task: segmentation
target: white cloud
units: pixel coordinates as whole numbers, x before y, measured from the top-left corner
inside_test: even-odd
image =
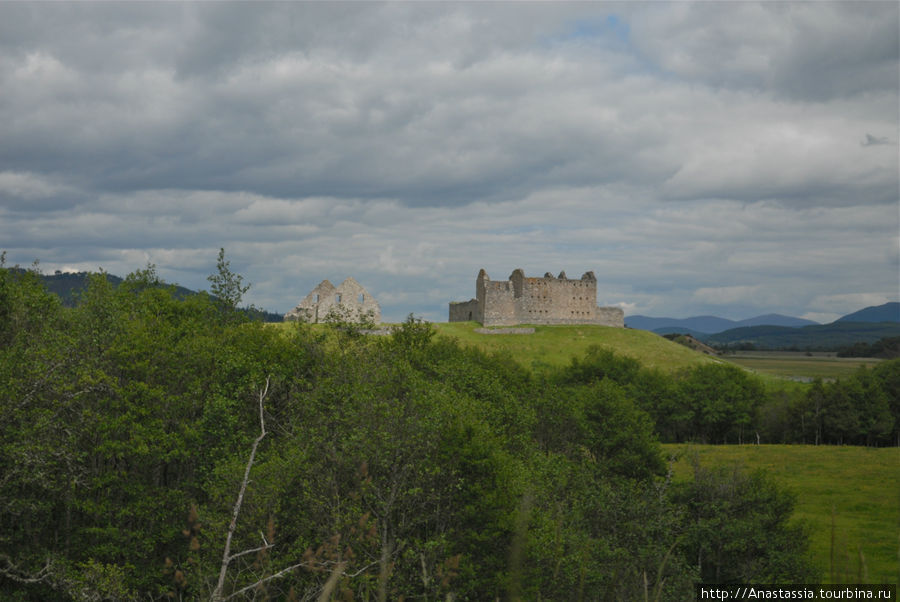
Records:
[[[809,307],[814,310],[825,312],[837,313],[840,315],[845,315],[866,307],[881,305],[890,301],[897,301],[896,297],[892,297],[892,293],[886,292],[861,292],[855,293],[824,295],[816,297],[809,302]]]
[[[0,198],[14,199],[28,201],[33,201],[54,196],[65,190],[63,186],[52,182],[38,174],[26,172],[2,171],[0,175]]]
[[[708,287],[697,289],[692,296],[692,300],[705,305],[712,305],[729,306],[738,304],[765,305],[758,302],[762,291],[762,287],[758,285],[752,285],[748,286]]]

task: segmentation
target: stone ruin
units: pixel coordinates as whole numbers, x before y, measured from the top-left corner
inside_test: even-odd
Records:
[[[318,285],[293,309],[284,315],[285,321],[301,321],[309,323],[317,323],[329,320],[338,320],[348,322],[380,324],[381,319],[380,306],[364,287],[351,277],[347,277],[337,288],[328,279],[324,280]]]
[[[579,280],[569,280],[563,271],[556,278],[548,272],[542,278],[526,277],[521,269],[514,270],[507,281],[491,281],[485,270],[481,269],[476,280],[476,298],[463,302],[451,302],[449,308],[449,322],[476,321],[485,326],[510,326],[520,324],[555,325],[562,324],[579,324],[624,327],[624,311],[617,307],[598,307],[596,303],[597,293],[597,280],[592,271],[586,272]]]

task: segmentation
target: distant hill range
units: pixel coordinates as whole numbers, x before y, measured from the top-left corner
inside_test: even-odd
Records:
[[[64,306],[74,307],[77,303],[80,296],[85,289],[87,284],[88,272],[58,272],[54,274],[42,274],[41,279],[48,291],[58,295],[61,299]],[[266,322],[280,322],[284,319],[282,315],[255,308],[251,309],[244,308],[243,311]],[[176,296],[182,298],[196,294],[198,292],[178,285],[170,285],[166,282],[166,286],[174,286]],[[107,279],[113,286],[117,286],[124,280],[120,277],[110,274],[106,274]],[[11,269],[25,271],[20,268],[11,268]]]
[[[651,331],[661,334],[681,333],[686,334],[713,334],[736,328],[759,326],[766,325],[792,327],[799,327],[818,324],[810,320],[775,314],[768,314],[738,321],[712,316],[699,316],[682,319],[670,318],[657,318],[642,316],[626,316],[625,321],[627,327]]]
[[[821,324],[808,320],[775,314],[770,314],[739,321],[729,320],[713,316],[702,316],[680,319],[637,316],[625,317],[626,326],[652,331],[662,335],[678,333],[692,336],[706,344],[718,347],[771,349],[836,350],[862,343],[871,344],[881,340],[900,336],[900,302],[892,302],[879,306],[868,307],[842,317],[830,324]]]
[[[839,318],[836,322],[900,322],[900,302],[892,302],[877,306],[871,306]]]

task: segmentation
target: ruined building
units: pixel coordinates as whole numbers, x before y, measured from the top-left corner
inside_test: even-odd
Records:
[[[352,277],[348,277],[337,288],[326,279],[318,285],[292,310],[284,316],[285,321],[298,320],[310,323],[324,322],[330,315],[334,319],[352,322],[371,322],[378,324],[381,320],[380,307],[376,300],[356,281]]]
[[[562,271],[557,278],[547,272],[543,278],[525,277],[523,270],[517,268],[505,281],[492,281],[483,268],[476,278],[476,298],[466,302],[451,302],[449,308],[449,321],[477,321],[486,326],[494,326],[524,324],[592,324],[619,327],[624,327],[624,312],[618,307],[598,307],[596,303],[597,293],[597,280],[590,270],[577,280],[569,280]]]

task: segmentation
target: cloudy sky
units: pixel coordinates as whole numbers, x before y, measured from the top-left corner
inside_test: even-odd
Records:
[[[317,282],[354,276],[380,301],[385,320],[398,321],[411,312],[432,321],[446,321],[448,301],[470,299],[480,267],[499,280],[519,266],[528,274],[596,272],[600,305],[620,305],[627,314],[682,317],[709,313],[737,319],[774,311],[825,322],[865,306],[897,300],[900,245],[898,3],[892,2],[588,3],[0,3],[0,244],[10,264],[39,262],[43,271],[103,269],[121,276],[152,262],[166,281],[207,289],[219,247],[252,286],[246,301],[279,313],[291,309]]]

